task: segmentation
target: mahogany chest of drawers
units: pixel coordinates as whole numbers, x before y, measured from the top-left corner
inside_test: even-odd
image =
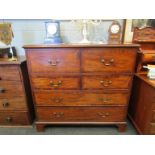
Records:
[[[155,80],[148,79],[146,74],[136,74],[136,76],[134,78],[134,82],[133,89],[130,101],[129,112],[129,116],[131,120],[136,128],[139,134],[155,134]]]
[[[33,118],[34,120],[33,106],[31,94],[30,87],[29,79],[27,70],[26,61],[21,59],[17,61],[11,62],[7,60],[9,59],[0,59],[0,125],[5,125],[9,126],[16,125],[28,125],[32,124]]]
[[[128,104],[135,65],[138,47],[135,43],[131,45],[88,45],[90,46],[82,45],[28,45],[24,46],[26,53],[29,74],[31,83],[33,98],[35,104],[36,120],[36,126],[38,131],[43,131],[46,125],[63,124],[94,124],[99,125],[110,124],[114,124],[118,126],[120,131],[124,131],[126,126],[126,119]]]

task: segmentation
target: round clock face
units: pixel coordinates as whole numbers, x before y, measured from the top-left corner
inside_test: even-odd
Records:
[[[54,24],[49,24],[47,30],[50,35],[54,35],[57,31],[57,26]]]
[[[120,28],[118,25],[113,25],[111,28],[111,33],[114,33],[115,34],[119,32]]]

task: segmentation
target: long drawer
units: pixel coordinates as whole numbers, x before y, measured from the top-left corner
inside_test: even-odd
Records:
[[[32,79],[32,83],[34,87],[34,88],[39,89],[79,89],[80,87],[80,78],[78,77],[57,77],[45,78],[47,77],[41,78],[37,77],[33,77]]]
[[[11,97],[7,99],[0,99],[0,110],[26,110],[27,109],[25,97],[20,96],[22,97],[17,97],[11,98]]]
[[[116,122],[125,121],[126,113],[126,107],[112,107],[114,108],[108,107],[54,107],[48,108],[50,107],[45,107],[41,108],[37,107],[36,111],[37,115],[37,119],[38,121],[55,122],[94,122]]]
[[[43,106],[89,106],[96,105],[94,106],[107,105],[127,105],[128,101],[128,93],[113,92],[109,93],[103,93],[102,91],[98,92],[89,92],[81,91],[83,92],[75,91],[74,92],[68,91],[38,91],[34,93],[35,101],[36,101],[36,105]]]
[[[33,51],[31,48],[30,52],[27,52],[28,56],[29,63],[31,71],[35,73],[40,72],[44,73],[48,72],[47,73],[51,72],[52,73],[63,73],[70,72],[68,73],[76,72],[74,73],[80,72],[80,68],[79,49],[74,48],[70,48],[56,49],[52,48],[54,49],[36,49],[38,50],[33,49]]]
[[[29,124],[29,120],[28,113],[26,112],[19,112],[15,111],[17,112],[11,111],[13,112],[0,112],[0,124],[5,125],[27,125]]]
[[[0,66],[0,81],[3,80],[19,81],[21,80],[19,69],[17,66],[15,66],[11,65],[13,66],[8,65],[10,66],[4,65],[6,66]]]
[[[130,85],[132,78],[131,76],[119,75],[107,75],[105,76],[83,76],[82,79],[82,85],[83,89],[110,89],[108,88],[113,89],[128,89]]]
[[[134,71],[134,67],[135,63],[136,54],[135,50],[131,49],[119,48],[87,48],[83,50],[81,54],[82,64],[82,71],[85,72],[108,72],[119,73],[117,72],[131,73]]]
[[[24,96],[24,94],[22,84],[21,82],[7,81],[0,81],[0,98],[13,97],[20,96]]]

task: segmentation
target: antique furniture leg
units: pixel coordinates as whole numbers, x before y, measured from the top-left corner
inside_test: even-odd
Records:
[[[45,127],[45,125],[41,124],[36,124],[36,128],[38,132],[43,132]]]
[[[127,123],[126,125],[126,123],[124,124],[117,124],[117,125],[119,132],[125,132],[126,130]]]

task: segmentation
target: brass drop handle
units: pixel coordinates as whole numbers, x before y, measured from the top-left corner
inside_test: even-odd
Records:
[[[56,97],[52,99],[53,102],[58,103],[62,102],[63,98]]]
[[[50,85],[55,88],[56,88],[62,85],[62,81],[58,81],[58,83],[54,83],[53,81],[50,81]]]
[[[8,102],[4,102],[3,105],[4,109],[5,108],[9,106],[9,103]]]
[[[105,87],[107,87],[112,84],[112,81],[110,80],[107,81],[101,80],[100,83],[102,85]]]
[[[110,66],[114,63],[114,59],[110,59],[109,62],[105,61],[106,60],[102,58],[100,61],[102,62],[100,63],[102,63],[106,66]]]
[[[13,118],[12,120],[12,117],[7,117],[6,120],[8,123],[12,122]]]
[[[108,103],[113,100],[109,98],[99,98],[99,101],[101,101],[105,103]]]
[[[108,112],[104,113],[100,112],[98,112],[98,115],[103,118],[104,118],[110,115]]]
[[[51,66],[57,66],[57,64],[61,61],[57,59],[54,61],[53,61],[49,59],[48,62]]]
[[[5,89],[0,87],[0,93],[4,93],[5,91]]]
[[[54,117],[55,117],[59,118],[64,116],[64,113],[62,112],[55,112],[53,113]]]

